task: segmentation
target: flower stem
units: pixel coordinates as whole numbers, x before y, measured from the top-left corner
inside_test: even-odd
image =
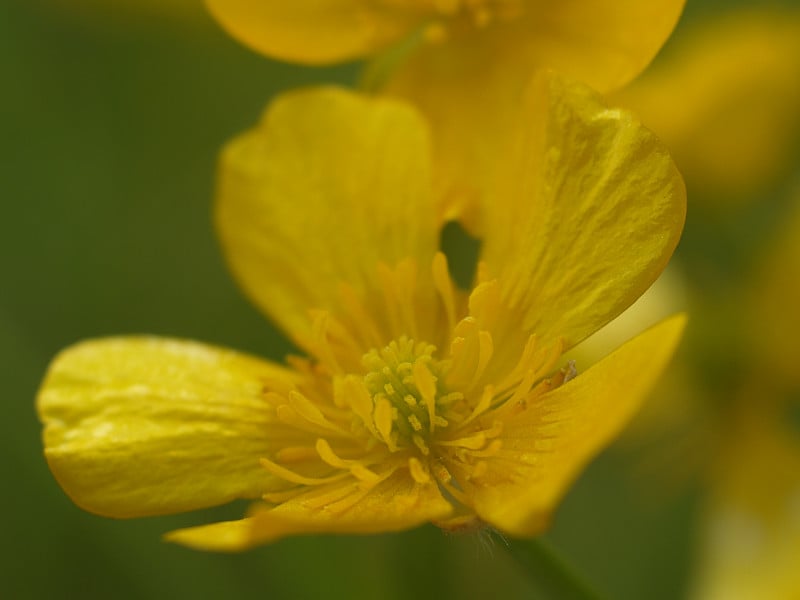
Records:
[[[541,539],[531,540],[508,540],[506,547],[507,551],[528,576],[535,590],[535,597],[544,600],[602,600],[602,596],[595,591],[582,580],[566,562],[555,553],[547,542]]]

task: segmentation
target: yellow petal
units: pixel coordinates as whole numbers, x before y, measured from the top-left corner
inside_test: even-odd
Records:
[[[660,0],[653,2],[626,0],[611,5],[602,0],[567,0],[555,2],[528,3],[520,18],[499,19],[482,28],[474,28],[446,40],[419,48],[389,81],[386,91],[408,99],[421,109],[430,122],[436,143],[437,187],[446,203],[445,212],[466,219],[475,219],[465,201],[486,190],[481,175],[487,163],[503,155],[496,142],[529,117],[519,117],[516,107],[531,76],[538,69],[551,68],[602,91],[614,89],[630,81],[645,68],[670,34],[683,8],[684,0]]]
[[[679,315],[663,322],[630,341],[588,370],[558,388],[538,398],[523,411],[504,421],[501,436],[502,447],[496,455],[488,459],[485,473],[462,486],[473,503],[478,516],[488,523],[514,536],[531,536],[540,533],[546,526],[557,503],[580,471],[626,424],[662,372],[679,340],[685,324],[685,316]]]
[[[232,270],[252,299],[298,340],[310,331],[309,308],[334,308],[340,300],[340,285],[345,282],[359,293],[375,285],[379,261],[392,266],[406,257],[418,258],[421,265],[430,265],[438,244],[437,228],[430,191],[428,135],[423,122],[412,109],[396,101],[364,97],[332,87],[288,94],[274,102],[260,126],[232,141],[223,152],[216,215],[218,230]]]
[[[738,600],[787,599],[800,597],[800,578],[798,574],[798,558],[800,554],[800,441],[781,423],[751,412],[727,430],[727,442],[717,468],[701,528],[701,547],[693,597],[702,600]],[[746,402],[759,404],[763,391],[760,385],[750,391],[758,395],[746,397]]]
[[[246,519],[178,530],[167,534],[167,540],[198,549],[216,551],[240,551],[290,535],[325,533],[369,534],[405,530],[427,522],[446,518],[452,511],[451,505],[443,498],[435,484],[418,484],[404,471],[400,471],[365,494],[356,488],[349,490],[334,489],[326,492],[337,500],[320,505],[318,491],[314,490],[272,509],[258,508]]]
[[[83,342],[62,352],[53,362],[38,394],[38,412],[45,426],[44,435],[45,452],[51,470],[67,494],[82,508],[101,515],[122,518],[178,512],[215,505],[243,497],[259,497],[269,478],[258,461],[271,450],[266,428],[270,417],[261,393],[266,382],[291,382],[293,375],[284,369],[235,352],[186,341],[152,338],[114,338]]]
[[[302,63],[321,64],[357,58],[378,50],[408,32],[421,17],[410,10],[400,10],[365,0],[206,0],[207,6],[218,21],[232,36],[257,51],[271,57]]]
[[[715,13],[712,20],[696,23],[678,32],[668,51],[639,79],[611,99],[612,103],[630,107],[660,136],[673,153],[683,174],[701,198],[723,194],[726,199],[753,196],[756,189],[764,187],[794,164],[791,153],[800,130],[800,11],[772,8],[740,10],[721,16]]]
[[[504,150],[483,207],[485,223],[483,257],[489,272],[501,282],[503,300],[524,331],[535,332],[543,342],[561,337],[568,348],[590,335],[631,305],[656,279],[664,269],[678,241],[685,217],[685,190],[679,173],[663,145],[626,112],[607,109],[590,89],[548,73],[542,73],[531,82],[517,128]]]

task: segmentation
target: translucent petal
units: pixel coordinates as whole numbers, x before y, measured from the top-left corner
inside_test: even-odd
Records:
[[[265,55],[289,61],[314,64],[321,64],[357,58],[378,50],[408,32],[421,17],[418,13],[364,0],[206,0],[206,4],[219,22],[233,37]]]
[[[220,504],[240,497],[259,497],[270,479],[258,461],[271,450],[267,429],[271,416],[261,393],[265,385],[291,385],[294,375],[285,369],[238,353],[193,342],[154,338],[115,338],[86,341],[63,351],[53,362],[38,394],[38,412],[45,426],[44,435],[45,452],[51,470],[67,494],[83,509],[106,516],[127,517],[172,513]]]
[[[610,102],[633,109],[646,125],[654,130],[670,149],[700,202],[720,198],[727,208],[732,199],[761,198],[755,191],[764,187],[795,164],[792,153],[800,130],[800,11],[769,6],[765,8],[732,11],[695,23],[677,33],[668,50],[641,77],[612,97]]]
[[[484,27],[460,31],[441,42],[421,46],[389,80],[387,90],[414,103],[429,120],[436,142],[436,185],[449,213],[474,223],[477,216],[470,201],[487,190],[483,175],[486,165],[504,155],[497,142],[529,118],[518,113],[519,99],[533,73],[543,68],[551,68],[569,77],[583,82],[600,91],[612,90],[632,80],[650,62],[672,31],[683,8],[684,0],[659,0],[655,2],[628,0],[614,3],[613,7],[601,0],[567,0],[556,2],[523,2],[521,17],[495,20]]]
[[[505,419],[499,439],[503,444],[498,453],[486,459],[487,468],[483,474],[462,484],[479,517],[500,530],[516,536],[530,536],[541,533],[558,501],[583,467],[620,431],[640,405],[668,362],[684,328],[685,317],[676,316],[654,327],[630,341],[594,366],[558,388],[535,399],[523,410]]]
[[[667,264],[680,236],[685,216],[685,190],[679,173],[662,143],[627,113],[606,108],[592,90],[549,73],[540,73],[527,91],[519,122],[496,165],[482,208],[485,223],[483,257],[488,272],[498,279],[509,314],[516,315],[522,330],[535,333],[543,343],[561,337],[569,348],[627,309],[655,280]]]
[[[314,490],[272,509],[259,508],[249,517],[239,521],[225,522],[173,531],[166,536],[168,540],[198,549],[217,551],[240,551],[290,535],[325,533],[369,534],[405,530],[433,520],[440,520],[450,515],[452,507],[441,495],[436,484],[417,484],[405,470],[397,473],[368,492],[361,492],[358,488],[325,490],[335,500],[321,505],[317,498],[321,492]]]
[[[331,87],[287,94],[270,106],[261,125],[231,142],[223,152],[216,215],[222,244],[233,271],[250,297],[297,340],[310,332],[309,308],[335,309],[341,298],[341,284],[346,283],[359,294],[378,284],[378,263],[392,265],[410,256],[423,265],[430,265],[438,244],[438,232],[429,179],[429,145],[426,126],[412,109],[397,101],[369,98]]]

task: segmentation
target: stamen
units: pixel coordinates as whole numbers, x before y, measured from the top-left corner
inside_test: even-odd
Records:
[[[391,435],[393,420],[393,408],[389,400],[384,397],[379,399],[375,402],[374,417],[375,425],[377,429],[384,441],[393,452],[398,448],[392,448],[392,439]]]
[[[495,421],[491,428],[479,431],[471,435],[456,439],[448,440],[441,440],[436,443],[440,446],[462,448],[473,450],[478,450],[484,448],[488,440],[495,438],[502,432],[502,421]]]
[[[449,272],[447,259],[443,252],[437,252],[432,263],[432,271],[434,284],[444,307],[448,323],[448,330],[453,330],[456,324],[455,294],[452,281]]]
[[[334,434],[338,436],[350,437],[350,433],[326,419],[319,410],[307,399],[298,392],[294,391],[289,394],[289,404],[284,404],[277,407],[276,415],[280,421],[298,429],[314,433],[327,435]]]
[[[460,320],[453,333],[453,338],[451,342],[452,368],[448,375],[448,383],[469,392],[478,384],[486,369],[494,353],[494,347],[492,337],[489,331],[479,329],[477,320],[472,315]]]
[[[430,450],[423,438],[416,434],[412,435],[413,442],[422,453],[422,454],[426,456],[430,454]]]
[[[320,361],[330,368],[333,373],[341,373],[342,371],[331,345],[328,336],[328,331],[330,318],[330,314],[326,311],[321,311],[311,310],[312,322],[312,337],[315,353]]]
[[[350,375],[344,378],[338,378],[334,380],[334,400],[341,399],[337,404],[341,403],[344,407],[348,403],[353,413],[358,417],[360,421],[369,431],[373,435],[378,437],[378,431],[373,420],[373,410],[374,406],[372,398],[364,385],[363,380],[353,375]]]
[[[308,508],[315,509],[325,508],[326,512],[341,512],[332,510],[333,504],[354,495],[364,496],[364,492],[357,482],[350,482],[344,485],[338,485],[325,489],[313,490],[303,495],[302,500],[302,504]]]
[[[346,460],[341,458],[335,454],[327,441],[323,438],[319,438],[316,443],[316,450],[322,460],[329,465],[336,468],[349,470],[353,476],[364,481],[373,482],[378,480],[378,476],[364,465],[363,461],[355,460]]]
[[[439,461],[434,461],[430,466],[433,475],[437,482],[442,483],[446,483],[452,480],[452,476],[446,467]]]
[[[417,432],[421,431],[423,427],[416,415],[412,414],[407,418],[413,429]]]
[[[537,372],[530,370],[525,373],[522,380],[518,385],[514,393],[508,401],[509,405],[521,404],[524,398],[530,390],[535,380]]]
[[[488,331],[478,331],[478,362],[472,379],[467,389],[473,389],[482,376],[493,354],[493,343],[491,335]]]
[[[425,469],[420,460],[415,457],[411,457],[408,462],[409,471],[412,477],[417,483],[426,484],[430,482],[430,475],[426,469]]]
[[[290,406],[296,411],[299,416],[316,425],[339,432],[344,433],[342,429],[332,423],[326,418],[315,404],[298,391],[294,390],[289,393],[289,398]]]
[[[460,447],[474,450],[478,450],[484,447],[486,443],[486,435],[481,431],[474,435],[452,440],[439,440],[436,445],[448,447]]]
[[[289,482],[303,485],[314,486],[338,481],[348,476],[349,472],[341,472],[332,476],[320,478],[310,477],[303,476],[277,464],[265,458],[261,458],[260,463],[265,469],[274,475]]]
[[[316,458],[317,454],[315,448],[304,446],[291,446],[281,448],[275,452],[275,459],[282,463],[301,462]]]
[[[469,314],[478,321],[482,329],[491,329],[500,312],[500,302],[499,289],[496,279],[478,284],[469,296]]]
[[[484,388],[481,398],[468,418],[463,421],[458,425],[462,426],[469,423],[489,409],[490,406],[494,397],[494,389],[492,385],[486,385]]]
[[[436,393],[436,379],[430,371],[425,363],[421,361],[416,361],[413,370],[414,381],[419,391],[422,396],[428,412],[430,431],[434,432],[435,415],[436,403],[435,405]]]
[[[478,450],[470,451],[470,456],[484,458],[491,457],[497,454],[502,447],[502,441],[495,439],[486,448],[482,450]]]

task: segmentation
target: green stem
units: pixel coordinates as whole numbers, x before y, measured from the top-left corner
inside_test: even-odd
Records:
[[[541,539],[531,540],[509,540],[505,546],[508,552],[529,577],[535,591],[535,598],[545,600],[602,600],[602,596],[595,591],[582,580],[566,562],[555,553],[547,542]]]
[[[381,90],[392,75],[424,41],[424,28],[419,28],[404,39],[375,56],[371,61],[367,63],[361,74],[357,87],[364,92],[371,93]]]

